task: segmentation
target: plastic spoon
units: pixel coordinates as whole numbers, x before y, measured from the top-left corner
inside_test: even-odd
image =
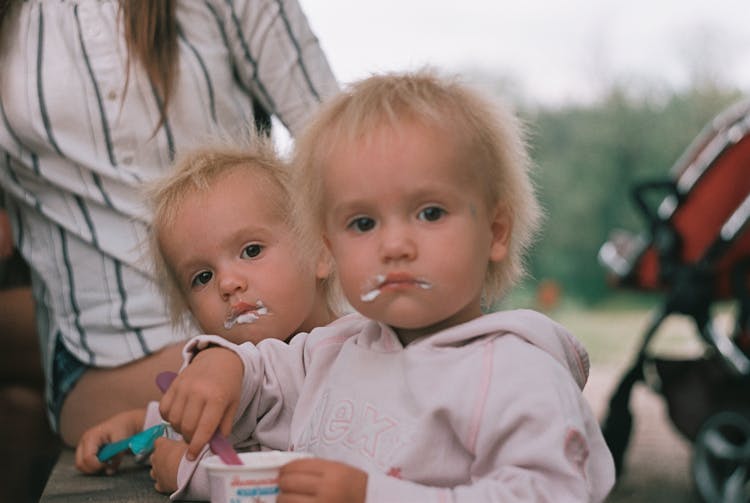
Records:
[[[129,449],[136,457],[153,449],[154,441],[164,433],[165,427],[163,424],[159,424],[122,440],[104,445],[96,455],[100,462],[105,462],[121,452]]]
[[[242,461],[229,441],[217,430],[212,437],[209,442],[210,449],[227,465],[242,465]],[[166,391],[177,376],[176,372],[166,371],[157,375],[156,380],[157,385],[163,393]]]

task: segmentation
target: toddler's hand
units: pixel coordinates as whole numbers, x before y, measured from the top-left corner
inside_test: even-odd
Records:
[[[305,458],[290,462],[281,468],[279,475],[279,485],[280,493],[277,499],[278,503],[301,501],[309,503],[364,503],[366,494],[367,480],[366,472],[342,463],[316,458]]]
[[[190,460],[194,460],[218,428],[224,436],[231,433],[234,417],[238,407],[242,389],[243,368],[242,361],[230,350],[219,347],[212,347],[199,352],[189,365],[174,380],[160,402],[160,413],[165,420],[190,443],[186,456]]]
[[[151,478],[155,481],[154,487],[158,492],[169,493],[176,491],[177,487],[177,477],[180,461],[187,449],[187,445],[184,441],[178,440],[172,440],[165,437],[159,437],[154,444],[154,450],[150,458],[152,467],[150,473]]]
[[[141,431],[144,424],[146,409],[132,409],[115,415],[84,432],[77,446],[75,458],[76,468],[82,472],[92,474],[104,470],[107,475],[115,473],[125,453],[121,453],[105,463],[100,462],[97,457],[98,452],[104,444],[115,442],[133,435]]]

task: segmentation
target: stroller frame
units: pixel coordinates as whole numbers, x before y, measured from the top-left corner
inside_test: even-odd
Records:
[[[623,461],[632,428],[633,417],[629,409],[630,396],[635,383],[647,381],[645,369],[654,363],[660,380],[666,385],[660,390],[667,398],[671,417],[680,432],[695,443],[693,455],[693,477],[701,497],[707,502],[720,501],[745,502],[750,500],[750,396],[743,393],[750,381],[750,346],[740,348],[737,335],[744,334],[750,339],[750,194],[750,101],[737,103],[715,118],[691,144],[672,169],[670,179],[644,182],[635,186],[632,193],[635,204],[648,224],[648,234],[624,238],[622,234],[605,243],[599,251],[599,260],[610,272],[617,286],[664,292],[663,302],[652,314],[635,357],[612,394],[602,429],[613,456],[618,476],[623,470]],[[649,353],[649,346],[664,321],[673,314],[686,315],[692,320],[698,334],[709,350],[703,359],[678,364],[658,359]],[[670,390],[683,394],[686,387],[664,382],[671,376],[685,376],[694,370],[708,372],[727,393],[715,393],[705,390],[702,409],[689,400],[674,400]],[[739,306],[733,335],[718,329],[712,315],[714,304],[725,299],[736,301]],[[720,176],[732,176],[730,194],[710,194],[720,186]],[[649,203],[657,191],[665,194],[655,209]],[[691,229],[699,219],[705,228],[691,234]]]

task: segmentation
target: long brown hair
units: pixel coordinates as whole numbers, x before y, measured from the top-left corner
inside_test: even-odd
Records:
[[[125,36],[130,57],[134,57],[144,68],[159,97],[160,124],[165,120],[166,111],[177,75],[178,66],[177,25],[175,12],[177,0],[119,0]],[[20,0],[0,0],[0,31],[3,23],[9,15],[12,5],[20,2]]]
[[[143,67],[159,95],[160,121],[159,126],[165,120],[166,112],[176,78],[178,53],[177,48],[177,25],[175,16],[176,0],[120,0],[121,13],[123,21],[124,33],[128,48],[129,56],[135,57]]]

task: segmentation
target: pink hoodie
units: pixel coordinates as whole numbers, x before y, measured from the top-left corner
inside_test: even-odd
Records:
[[[271,449],[308,451],[315,456],[345,462],[368,472],[367,502],[523,502],[601,502],[614,484],[614,465],[596,420],[581,391],[588,376],[589,360],[581,344],[560,325],[537,312],[522,310],[491,313],[403,346],[391,328],[354,313],[327,326],[294,337],[289,345],[275,340],[237,346],[215,336],[197,336],[185,346],[186,361],[209,342],[235,350],[245,364],[243,394],[233,433],[233,441],[254,439]],[[204,473],[183,459],[179,477],[180,489],[173,497],[209,497]]]

